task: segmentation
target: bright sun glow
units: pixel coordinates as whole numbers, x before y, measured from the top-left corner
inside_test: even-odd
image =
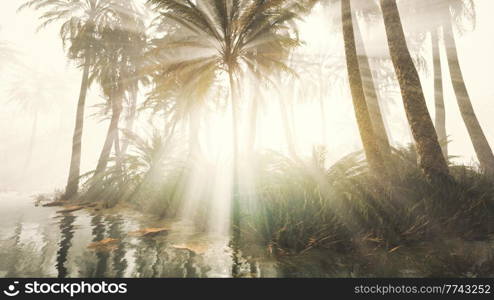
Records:
[[[493,0],[343,0],[337,1],[115,0],[3,0],[0,16],[0,197],[0,277],[301,277],[457,276],[494,277],[492,238],[494,155],[494,86],[492,82],[494,43]]]

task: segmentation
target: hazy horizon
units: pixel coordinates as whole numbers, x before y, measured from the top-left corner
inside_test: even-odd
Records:
[[[3,163],[0,173],[0,189],[31,191],[35,190],[50,191],[56,188],[62,189],[66,181],[76,106],[82,72],[66,59],[58,33],[58,26],[53,24],[37,32],[39,21],[36,13],[28,9],[16,12],[22,0],[3,0],[0,27],[0,41],[5,42],[18,52],[17,56],[25,69],[8,65],[0,71],[1,84],[0,97],[4,104],[0,108],[0,159]],[[490,0],[476,0],[477,10],[477,26],[475,30],[457,37],[460,61],[475,110],[489,142],[494,147],[494,104],[494,88],[489,75],[494,68],[494,62],[491,55],[494,51],[494,22],[489,14],[494,8],[494,2]],[[337,91],[327,98],[328,153],[332,161],[361,147],[359,137],[346,83],[341,93]],[[19,88],[19,77],[27,80],[36,80],[37,72],[43,79],[49,73],[49,80],[58,87],[56,93],[45,96],[49,100],[32,99],[29,105],[41,106],[34,144],[32,158],[27,167],[23,169],[29,151],[33,113],[20,107],[10,95],[12,88]],[[450,154],[459,157],[454,160],[469,163],[476,161],[473,149],[458,109],[451,85],[446,76],[444,82],[448,133],[450,137]],[[94,168],[107,128],[106,123],[100,124],[100,119],[91,117],[97,110],[91,107],[104,101],[98,86],[94,83],[89,94],[83,144],[82,171],[86,172]],[[318,115],[311,117],[317,110],[317,103],[310,102],[297,104],[296,129],[300,150],[303,154],[309,155],[312,145],[318,143],[319,133]],[[324,20],[316,11],[300,26],[305,45],[301,50],[316,55],[324,53],[327,46],[322,37],[331,35],[324,26]],[[394,145],[407,143],[409,139],[401,99],[396,98],[384,105],[389,108],[390,134]],[[260,136],[264,148],[283,150],[284,144],[283,134],[279,120],[269,115],[270,108],[266,107],[268,117],[261,121]],[[386,51],[382,25],[368,26],[364,31],[366,47],[370,55],[380,55],[381,51]],[[422,84],[426,92],[430,113],[434,116],[432,77],[422,75]],[[334,45],[329,46],[328,52],[343,57],[342,42],[333,37]],[[407,24],[413,23],[402,9],[402,16]],[[429,67],[433,63],[429,51],[426,56]]]

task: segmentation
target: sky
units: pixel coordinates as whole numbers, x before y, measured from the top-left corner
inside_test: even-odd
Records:
[[[13,67],[0,67],[0,163],[0,190],[52,191],[63,188],[67,176],[74,119],[82,72],[67,60],[62,48],[57,26],[50,26],[37,33],[38,20],[31,10],[16,11],[23,0],[0,0],[0,41],[6,42],[17,51],[24,69],[20,71]],[[494,147],[494,85],[491,80],[494,67],[494,21],[491,13],[494,9],[494,0],[475,0],[477,8],[477,26],[475,30],[457,37],[458,51],[466,82],[475,110],[489,142]],[[347,85],[342,82],[342,88],[331,92],[327,100],[328,154],[333,161],[345,154],[361,148]],[[328,31],[325,15],[317,11],[301,24],[301,36],[306,41],[300,52],[318,55],[325,53],[343,57],[341,36]],[[92,116],[97,110],[93,106],[104,101],[98,88],[94,85],[88,96],[88,106],[83,146],[82,170],[86,172],[94,168],[107,128],[106,122]],[[444,80],[447,118],[447,130],[450,135],[450,154],[457,157],[458,162],[475,163],[474,151],[460,116],[450,83]],[[302,153],[309,153],[313,145],[321,142],[319,111],[317,103],[300,101],[296,107],[295,125],[297,142]],[[279,150],[283,147],[284,139],[277,105],[267,105],[259,125],[259,143],[268,148]],[[409,142],[409,137],[401,98],[387,99],[389,129],[394,145],[400,145]],[[380,55],[387,51],[383,25],[364,26],[366,49],[370,55]],[[422,85],[425,91],[431,115],[433,116],[433,83],[430,75],[421,74]],[[27,105],[19,106],[19,99],[12,99],[13,90],[27,91]],[[38,78],[45,78],[50,84],[44,84],[38,90],[31,87]],[[222,122],[210,130],[219,130],[217,136],[223,137],[228,134],[222,131]],[[34,108],[38,108],[37,125],[33,139]],[[406,24],[425,22],[429,20],[408,20]],[[45,92],[46,86],[55,88],[57,92]],[[433,64],[429,52],[427,56],[429,65]],[[402,17],[406,19],[406,11],[401,10]],[[448,68],[444,66],[443,74],[448,74]]]

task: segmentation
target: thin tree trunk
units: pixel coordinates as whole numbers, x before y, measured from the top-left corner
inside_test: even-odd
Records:
[[[120,176],[122,172],[122,164],[123,154],[121,150],[120,141],[120,136],[118,128],[117,129],[115,134],[114,143],[114,147],[116,159],[116,161],[117,173],[118,171]]]
[[[486,173],[494,174],[494,155],[481,126],[477,118],[467,89],[459,62],[456,44],[451,21],[444,26],[444,38],[450,74],[453,87],[457,100],[460,112],[468,132],[481,167]]]
[[[232,126],[233,134],[233,184],[232,207],[232,227],[233,231],[231,245],[233,252],[232,276],[234,277],[238,276],[239,270],[239,258],[240,260],[239,245],[241,236],[240,225],[240,211],[239,178],[239,168],[238,164],[239,154],[239,125],[237,96],[238,97],[236,86],[234,81],[232,68],[230,66],[229,71],[230,94],[231,98]]]
[[[33,150],[35,142],[37,128],[38,118],[38,114],[37,110],[34,114],[34,119],[32,124],[31,135],[29,143],[28,153],[25,164],[24,163],[23,174],[24,176],[27,170],[27,169],[31,163],[33,154]]]
[[[132,132],[134,127],[135,120],[137,111],[137,91],[138,90],[134,89],[131,92],[131,101],[129,111],[129,113],[126,126],[126,131],[128,132]],[[122,143],[121,151],[124,156],[127,151],[127,149],[129,145],[129,142],[127,138],[125,138]]]
[[[201,150],[199,137],[200,125],[199,113],[198,108],[195,108],[189,115],[189,156],[196,158],[201,154]]]
[[[258,88],[256,86],[255,90],[256,89],[254,97],[252,100],[251,106],[250,117],[248,145],[249,151],[251,155],[253,154],[255,147],[257,132],[258,106],[259,102],[260,92]]]
[[[358,126],[364,150],[370,169],[376,174],[386,175],[384,163],[376,138],[365,97],[364,91],[355,42],[350,0],[341,0],[341,7],[342,25],[348,74],[353,104]]]
[[[238,114],[238,102],[237,104],[238,99],[236,99],[237,95],[236,87],[233,76],[232,71],[230,71],[229,74],[230,87],[231,99],[232,125],[233,143],[233,163],[234,191],[238,183],[238,170],[239,148],[239,134],[238,129],[239,131],[238,121],[239,123]]]
[[[95,175],[99,174],[105,170],[107,166],[111,151],[113,145],[118,132],[118,127],[121,111],[122,110],[121,103],[121,99],[118,97],[114,97],[110,100],[112,103],[112,115],[105,142],[100,155],[95,173]]]
[[[397,5],[395,0],[381,0],[381,7],[383,14],[389,49],[391,57],[399,83],[402,96],[407,117],[416,145],[417,152],[419,157],[419,164],[425,175],[431,180],[444,180],[449,181],[450,179],[448,166],[442,152],[434,126],[426,105],[425,99],[418,73],[415,67],[407,45]]]
[[[63,197],[66,200],[70,199],[76,195],[78,191],[80,172],[82,137],[84,122],[85,103],[86,99],[87,91],[89,87],[89,71],[91,60],[89,54],[86,54],[79,98],[77,108],[75,126],[73,137],[71,160],[67,185],[65,193]]]
[[[297,158],[297,154],[294,141],[292,128],[289,121],[288,110],[286,106],[286,104],[284,100],[281,96],[278,96],[282,120],[282,124],[284,132],[287,145],[288,151],[291,157],[296,158]]]
[[[435,29],[431,31],[431,37],[433,58],[434,78],[434,88],[435,110],[435,127],[442,150],[446,160],[448,160],[448,145],[446,127],[446,119],[444,99],[443,85],[442,80],[442,66],[439,47],[439,37],[438,35],[439,29]]]
[[[327,123],[325,103],[325,96],[323,92],[323,88],[321,86],[320,88],[320,92],[319,103],[320,111],[321,127],[322,143],[324,147],[327,147]],[[323,78],[322,75],[321,73],[321,78]]]
[[[374,78],[370,64],[368,55],[367,55],[363,38],[357,18],[354,18],[354,23],[355,35],[357,47],[361,54],[358,57],[363,84],[365,98],[376,138],[377,138],[380,149],[383,156],[387,156],[391,155],[391,148],[389,140],[381,111]]]

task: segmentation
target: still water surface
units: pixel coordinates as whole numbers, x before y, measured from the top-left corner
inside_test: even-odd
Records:
[[[154,219],[129,209],[113,209],[102,213],[95,209],[84,209],[69,213],[59,213],[60,207],[43,207],[37,204],[32,196],[14,192],[0,193],[0,277],[81,277],[85,278],[122,277],[146,278],[153,277],[354,277],[413,277],[444,276],[467,277],[473,276],[494,277],[494,243],[490,241],[459,241],[438,245],[428,245],[412,249],[401,249],[391,254],[374,252],[339,254],[311,251],[305,255],[288,256],[275,259],[264,250],[258,251],[255,258],[246,255],[232,245],[228,236],[215,235],[197,231],[192,224],[180,221]],[[147,228],[166,228],[160,234],[140,235],[134,232]],[[105,240],[106,244],[93,244]],[[366,256],[365,264],[360,260]]]
[[[167,220],[152,220],[132,210],[123,210],[101,213],[93,209],[86,209],[68,213],[58,213],[61,207],[43,207],[36,204],[34,198],[28,195],[13,192],[0,194],[0,277],[171,277],[278,277],[283,275],[272,259],[257,260],[239,255],[234,257],[228,237],[197,232],[191,224]],[[131,233],[144,228],[168,228],[165,232],[155,235],[137,236]],[[95,246],[91,244],[105,239],[112,242],[105,245]]]

